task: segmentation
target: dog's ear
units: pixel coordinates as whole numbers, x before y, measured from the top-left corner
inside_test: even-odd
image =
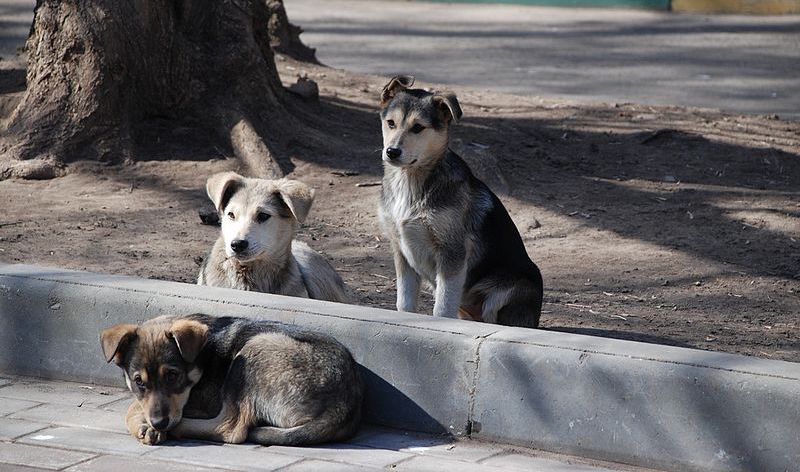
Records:
[[[299,223],[303,223],[309,212],[314,199],[315,192],[311,187],[301,182],[293,180],[282,179],[278,181],[278,190],[281,197],[289,208],[292,213]]]
[[[451,93],[445,94],[437,94],[433,96],[433,100],[443,120],[447,123],[454,122],[452,123],[457,123],[463,115],[462,110],[455,94]]]
[[[206,185],[207,194],[214,204],[218,212],[222,212],[233,195],[237,191],[244,185],[244,177],[234,172],[224,172],[215,174],[208,178]]]
[[[184,319],[175,321],[167,332],[167,336],[173,339],[176,343],[181,355],[186,362],[193,363],[206,343],[208,335],[208,326],[197,321]]]
[[[101,345],[107,362],[114,360],[117,365],[121,365],[130,342],[136,335],[137,325],[129,324],[120,324],[104,330],[101,334]]]
[[[395,76],[385,85],[381,93],[381,106],[386,106],[399,92],[412,86],[413,86],[415,79],[413,76],[407,76]]]

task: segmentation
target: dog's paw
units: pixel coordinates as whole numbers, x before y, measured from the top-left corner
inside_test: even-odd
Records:
[[[167,433],[158,431],[147,424],[142,424],[139,428],[137,433],[137,437],[141,443],[148,445],[156,445],[166,440],[167,438]]]

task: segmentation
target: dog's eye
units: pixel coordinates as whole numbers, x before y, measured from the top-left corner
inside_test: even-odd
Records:
[[[235,220],[235,216],[233,212],[228,212],[227,215],[229,219],[234,220]]]
[[[178,377],[179,377],[177,373],[173,371],[170,371],[166,373],[164,378],[167,383],[171,384],[175,383],[178,379]]]
[[[134,382],[138,388],[143,390],[145,387],[144,383],[140,375],[138,375],[138,374],[134,376]]]
[[[422,132],[425,128],[426,127],[419,124],[415,124],[410,130],[411,132],[415,134],[420,134],[418,133]]]
[[[388,127],[391,129],[393,129],[397,126],[396,125],[394,121],[395,120],[387,120],[386,122]]]
[[[266,222],[271,216],[272,215],[263,212],[259,212],[256,217],[257,222],[260,223]]]

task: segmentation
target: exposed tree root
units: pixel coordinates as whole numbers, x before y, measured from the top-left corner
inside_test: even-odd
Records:
[[[28,57],[27,88],[0,139],[0,178],[52,178],[63,174],[68,163],[84,159],[118,164],[153,155],[170,158],[161,148],[186,148],[212,157],[211,149],[222,148],[239,157],[253,176],[278,177],[291,170],[286,144],[301,127],[293,116],[296,102],[287,96],[278,77],[271,47],[271,30],[282,35],[275,45],[313,60],[313,51],[299,43],[299,29],[289,23],[280,0],[192,0],[119,2],[115,0],[87,0],[80,2],[37,0],[33,27],[27,43]]]

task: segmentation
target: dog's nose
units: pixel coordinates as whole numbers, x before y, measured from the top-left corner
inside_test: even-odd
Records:
[[[386,149],[386,154],[389,159],[395,159],[399,158],[402,154],[402,149],[393,147],[389,147],[387,148]]]
[[[150,419],[151,426],[157,430],[162,431],[168,427],[170,421],[168,417],[164,416],[165,417],[154,417]]]
[[[231,249],[236,253],[240,253],[246,250],[247,249],[249,244],[247,240],[238,239],[240,240],[235,240],[231,242]]]

